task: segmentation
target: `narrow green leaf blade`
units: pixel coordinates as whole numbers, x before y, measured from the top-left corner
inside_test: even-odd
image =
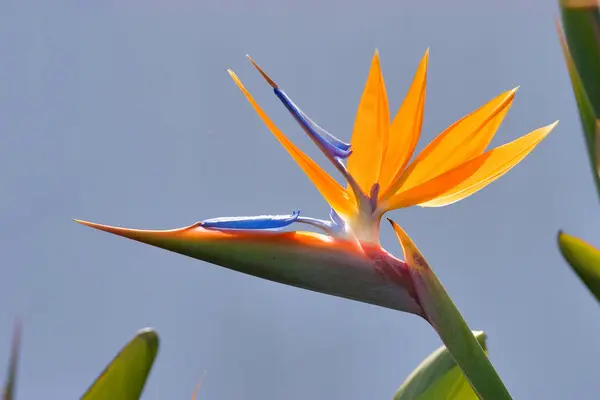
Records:
[[[451,354],[445,346],[441,347],[429,355],[408,377],[400,387],[394,396],[394,400],[425,400],[429,399],[450,400],[475,400],[478,398],[461,369],[456,364]],[[486,336],[484,332],[478,331],[473,331],[473,334],[484,350],[486,350]]]
[[[154,330],[147,328],[138,332],[123,348],[105,369],[88,390],[82,397],[82,400],[99,400],[103,399],[126,400],[139,400],[156,356],[159,345],[159,339],[158,335]]]
[[[558,233],[558,246],[564,258],[590,291],[600,303],[600,251],[588,243],[576,237],[560,232]]]
[[[594,150],[595,157],[596,177],[597,175],[600,179],[600,119],[596,119],[595,122],[595,152]]]
[[[600,21],[599,4],[598,0],[559,0],[559,2],[564,30],[569,51],[579,74],[586,92],[590,98],[596,116],[600,115],[600,79],[598,79],[600,72]]]
[[[498,400],[511,399],[510,394],[491,363],[484,350],[473,335],[464,319],[441,283],[421,253],[413,242],[400,226],[389,220],[393,227],[401,244],[414,286],[427,319],[436,331],[456,362],[463,372],[479,398],[489,400]]]
[[[580,30],[574,23],[581,19],[580,11],[570,9],[565,6],[561,7],[565,29],[569,28],[567,35],[571,35],[566,38],[558,22],[556,23],[557,31],[573,89],[579,112],[591,167],[599,196],[600,196],[600,178],[598,167],[600,160],[600,153],[598,153],[598,148],[600,140],[597,134],[597,124],[599,113],[596,111],[588,90],[596,93],[596,85],[600,85],[600,66],[596,70],[595,79],[587,78],[590,83],[584,82],[580,74],[580,67],[586,67],[586,72],[593,63],[589,64],[585,62],[585,55],[581,54],[582,42],[595,42],[590,33],[590,29]],[[574,61],[571,51],[571,45],[578,49],[580,59],[578,64]],[[596,101],[600,109],[600,92],[598,92]],[[560,3],[567,3],[567,1],[563,1]]]
[[[9,363],[9,369],[7,378],[6,383],[3,390],[3,400],[15,400],[16,384],[16,380],[18,365],[20,345],[22,330],[20,321],[17,321],[14,328],[12,346],[11,351],[11,355]]]

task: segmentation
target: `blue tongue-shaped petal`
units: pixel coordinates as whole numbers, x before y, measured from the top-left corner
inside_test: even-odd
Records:
[[[272,87],[276,95],[286,107],[303,129],[309,136],[328,156],[339,159],[345,159],[349,157],[352,152],[350,149],[350,144],[344,142],[329,133],[313,121],[296,106],[296,105],[262,69],[249,57],[250,61]]]
[[[309,117],[293,103],[290,98],[290,101],[296,108],[299,113],[311,126],[314,130],[318,133],[327,141],[339,149],[345,151],[350,151],[351,145],[352,144],[344,142],[333,135],[321,127]],[[284,92],[281,90],[282,94]]]
[[[290,215],[266,215],[254,216],[232,217],[225,217],[209,219],[200,222],[199,225],[204,228],[211,229],[252,230],[262,230],[281,229],[295,222],[298,218],[300,214],[299,209]]]
[[[330,208],[329,216],[333,226],[340,228],[338,229],[342,229],[346,226],[344,221],[337,213],[333,208]]]
[[[277,87],[274,88],[274,92],[290,112],[306,133],[325,151],[330,155],[337,158],[344,159],[348,158],[352,152],[350,149],[350,144],[343,142],[322,128],[303,113],[287,95],[284,91]]]

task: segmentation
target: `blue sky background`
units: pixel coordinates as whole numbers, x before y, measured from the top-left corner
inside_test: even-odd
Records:
[[[280,127],[306,152],[324,161],[244,57],[249,52],[317,122],[347,140],[374,49],[379,48],[392,109],[397,109],[427,46],[431,51],[424,129],[420,148],[449,124],[505,90],[521,85],[512,109],[493,143],[498,145],[560,118],[560,125],[525,161],[496,183],[460,203],[440,209],[406,209],[390,213],[415,239],[471,326],[488,332],[491,358],[515,399],[592,399],[600,390],[598,375],[600,308],[561,259],[555,244],[558,228],[596,243],[600,215],[573,96],[554,28],[557,7],[554,1],[417,1],[205,1],[177,0],[81,2],[4,0],[0,4],[0,252],[2,256],[0,287],[0,360],[7,360],[14,316],[22,316],[24,331],[18,398],[78,398],[128,338],[143,326],[155,327],[162,339],[159,355],[145,392],[144,399],[189,399],[204,370],[208,370],[199,399],[389,399],[410,371],[441,343],[431,328],[415,316],[272,283],[86,228],[71,222],[72,217],[137,228],[173,228],[216,216],[286,213],[297,207],[306,215],[325,217],[328,209],[322,198],[261,122],[225,72],[231,66]],[[390,227],[383,224],[382,244],[396,255],[402,254]]]

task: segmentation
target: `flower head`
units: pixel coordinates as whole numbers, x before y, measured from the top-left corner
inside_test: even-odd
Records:
[[[473,194],[506,173],[526,156],[552,129],[556,123],[536,130],[512,142],[491,150],[486,149],[512,104],[517,88],[503,93],[448,127],[428,145],[409,163],[417,144],[423,122],[429,51],[422,59],[405,99],[391,122],[386,92],[378,52],[374,55],[369,74],[357,111],[351,143],[347,144],[336,138],[312,121],[254,61],[249,59],[272,87],[275,93],[303,129],[339,171],[348,184],[345,188],[330,176],[288,139],[273,123],[248,92],[233,71],[229,70],[230,75],[267,126],[305,172],[328,202],[339,214],[346,224],[348,233],[362,242],[378,242],[379,221],[384,213],[391,210],[413,206],[436,207],[452,204]]]
[[[470,196],[506,173],[526,156],[553,129],[557,122],[536,130],[509,143],[491,150],[486,150],[510,107],[517,89],[506,91],[445,129],[411,161],[420,135],[424,111],[429,51],[422,58],[406,96],[393,119],[390,118],[388,103],[378,52],[373,57],[369,74],[358,108],[350,143],[346,143],[329,133],[308,117],[275,82],[251,59],[252,63],[271,86],[275,94],[300,126],[336,168],[346,182],[345,186],[340,184],[286,137],[259,106],[232,70],[229,74],[268,128],[307,175],[331,207],[329,221],[306,217],[295,211],[288,215],[266,215],[254,217],[233,217],[209,219],[185,228],[167,231],[146,231],[112,227],[84,222],[93,227],[260,277],[308,289],[423,315],[424,311],[410,275],[409,266],[380,247],[378,238],[380,220],[385,212],[410,206],[435,207],[448,205]],[[272,232],[300,222],[322,229],[323,234],[299,231],[289,232]]]

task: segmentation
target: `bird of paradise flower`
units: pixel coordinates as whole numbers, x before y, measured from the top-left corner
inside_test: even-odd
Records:
[[[233,71],[227,71],[268,128],[302,169],[330,205],[330,220],[305,217],[296,211],[289,215],[272,215],[207,219],[184,228],[158,231],[121,228],[76,220],[85,225],[252,275],[302,288],[416,314],[428,321],[436,330],[479,395],[488,398],[511,398],[456,308],[422,255],[401,227],[390,221],[403,249],[405,260],[399,260],[379,245],[379,227],[382,216],[388,211],[412,206],[437,207],[448,205],[472,195],[503,175],[530,153],[558,122],[545,126],[502,146],[485,151],[513,102],[517,88],[505,92],[451,125],[434,139],[411,161],[421,130],[424,112],[429,51],[423,56],[407,94],[395,117],[391,121],[379,55],[376,50],[358,109],[350,143],[346,143],[327,132],[305,114],[275,82],[253,60],[249,58],[296,121],[348,183],[343,187],[288,139],[269,118],[246,89]],[[277,231],[293,224],[307,224],[324,231],[320,233],[297,230]]]

